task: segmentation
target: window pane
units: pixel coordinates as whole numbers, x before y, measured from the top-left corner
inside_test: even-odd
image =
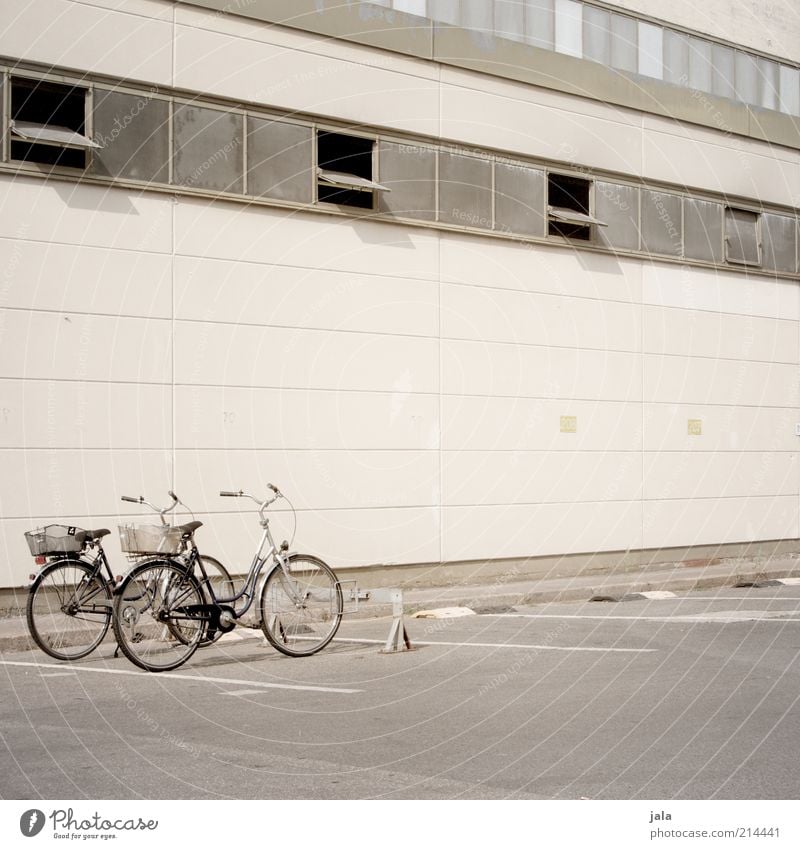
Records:
[[[642,190],[642,250],[652,253],[677,256],[682,255],[682,234],[681,197],[647,190]]]
[[[721,263],[724,257],[722,231],[723,209],[721,204],[685,198],[684,203],[684,255],[688,258],[704,260]]]
[[[735,57],[735,87],[737,100],[749,104],[757,104],[759,100],[758,68],[756,59],[749,54],[737,51]]]
[[[462,12],[462,26],[484,32],[492,32],[493,28],[493,4],[484,0],[461,0]]]
[[[682,34],[669,30],[664,30],[664,80],[677,85],[687,86],[689,78],[689,46],[687,37]]]
[[[555,49],[559,52],[578,57],[582,56],[582,4],[573,0],[556,0],[555,7]]]
[[[496,34],[501,37],[517,41],[524,41],[525,28],[524,23],[524,0],[496,0],[494,26]]]
[[[409,144],[400,144],[381,141],[379,151],[379,182],[392,191],[378,193],[378,210],[400,216],[435,221],[436,187],[436,151],[430,148]]]
[[[590,6],[585,6],[583,17],[583,54],[585,58],[610,66],[611,62],[610,33],[610,14],[606,11]]]
[[[800,72],[796,69],[781,65],[780,70],[780,101],[781,111],[796,116],[800,116]]]
[[[638,28],[639,47],[638,52],[638,70],[640,74],[659,79],[663,78],[663,30],[659,27],[639,21]]]
[[[94,151],[91,164],[91,173],[164,183],[168,183],[169,141],[169,102],[142,95],[134,95],[95,89],[93,127],[95,140],[103,144],[103,148]]]
[[[302,203],[310,203],[313,199],[313,152],[311,127],[275,121],[254,116],[248,116],[248,194]]]
[[[634,19],[624,16],[613,14],[611,18],[612,37],[611,42],[611,54],[612,66],[618,69],[636,73],[637,68],[637,55],[638,51],[637,40],[637,23]]]
[[[735,97],[734,78],[734,53],[733,49],[715,43],[712,47],[712,63],[713,67],[712,90],[715,95],[731,99]]]
[[[431,18],[437,21],[457,25],[459,22],[459,0],[428,0],[428,13]]]
[[[426,7],[426,0],[393,0],[392,5],[396,10],[419,16],[425,17],[427,12]]]
[[[595,213],[597,218],[605,222],[607,226],[598,228],[598,241],[611,248],[635,250],[639,250],[639,188],[598,181],[595,185]]]
[[[439,156],[439,221],[462,226],[492,228],[492,200],[491,185],[492,163],[488,160],[440,151]]]
[[[749,211],[727,208],[725,216],[725,231],[726,257],[728,261],[736,263],[759,264],[758,224],[758,214]]]
[[[525,0],[525,23],[526,39],[532,45],[544,49],[554,50],[554,9],[553,0]]]
[[[174,104],[174,182],[180,185],[229,192],[241,192],[243,188],[243,116],[233,112],[204,108],[189,104]]]
[[[778,66],[775,62],[759,57],[758,61],[760,92],[759,104],[765,108],[776,110],[779,108],[779,100],[778,93],[779,79]]]
[[[761,219],[763,242],[763,265],[767,268],[789,273],[794,273],[796,269],[796,219],[789,217],[770,214],[764,214]]]
[[[712,85],[711,43],[702,39],[689,38],[689,85],[694,89],[704,92],[711,92]]]
[[[544,210],[545,198],[545,175],[543,171],[505,163],[495,163],[495,229],[500,232],[543,237],[546,231]]]

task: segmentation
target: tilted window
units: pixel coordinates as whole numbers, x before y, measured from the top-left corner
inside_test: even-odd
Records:
[[[374,143],[373,139],[323,131],[318,131],[317,136],[317,188],[319,201],[371,210],[374,206],[374,193],[389,190],[373,180]]]
[[[592,239],[592,226],[606,226],[605,222],[599,220],[592,215],[590,210],[591,180],[568,175],[549,173],[548,178],[548,197],[547,201],[548,223],[548,234],[587,241]]]
[[[25,78],[11,77],[11,119],[9,127],[11,136],[11,160],[84,169],[88,163],[87,151],[101,146],[86,135],[86,103],[87,89],[66,84],[60,84]]]

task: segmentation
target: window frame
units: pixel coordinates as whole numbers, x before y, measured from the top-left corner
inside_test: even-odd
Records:
[[[559,240],[571,244],[575,242],[583,242],[594,245],[598,245],[596,226],[608,226],[606,222],[597,219],[595,213],[595,179],[584,175],[573,172],[550,169],[545,169],[545,214],[546,224],[545,228],[546,238]],[[550,179],[562,177],[585,182],[588,188],[588,213],[584,213],[564,207],[557,207],[550,203]],[[585,227],[588,231],[588,238],[574,237],[569,237],[556,233],[551,233],[550,228],[552,223]]]
[[[757,268],[763,268],[763,245],[762,222],[762,210],[740,205],[724,204],[723,227],[724,259],[726,263],[742,267]],[[733,212],[744,212],[755,216],[755,234],[757,253],[757,261],[753,262],[741,259],[733,258],[729,255],[730,243],[728,233],[728,211]]]
[[[313,123],[313,159],[312,174],[314,183],[313,204],[354,214],[374,214],[378,209],[376,191],[392,191],[379,183],[379,136],[375,133],[360,132],[322,124]],[[321,166],[319,159],[319,137],[320,133],[344,136],[349,138],[370,140],[371,144],[371,178],[367,180],[351,173],[338,171]],[[354,191],[370,195],[372,203],[367,207],[353,206],[319,198],[320,176],[324,173],[332,175],[350,176],[356,180],[367,182],[371,185],[360,187],[354,184],[346,186],[342,186],[343,190]],[[337,186],[335,182],[322,182],[323,186]]]
[[[21,169],[39,173],[44,170],[50,173],[61,173],[65,174],[88,173],[92,162],[92,151],[103,147],[93,139],[93,102],[94,84],[90,81],[59,74],[42,73],[25,69],[18,71],[6,70],[4,74],[3,96],[4,100],[2,105],[4,124],[7,130],[4,134],[3,160]],[[86,143],[58,143],[52,140],[36,141],[14,132],[16,120],[12,116],[13,86],[17,80],[72,88],[83,90],[84,132],[81,134],[58,125],[39,124],[23,121],[18,123],[31,127],[46,130],[66,130],[72,133],[78,138],[83,139]],[[63,150],[81,150],[85,153],[83,166],[41,163],[34,160],[12,158],[12,144],[15,140],[31,144],[38,144]]]

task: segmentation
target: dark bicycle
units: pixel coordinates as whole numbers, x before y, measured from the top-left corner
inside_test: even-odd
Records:
[[[86,530],[73,526],[53,524],[24,534],[31,552],[42,569],[30,576],[31,582],[27,601],[26,614],[29,631],[36,644],[51,657],[61,660],[77,660],[90,654],[105,638],[111,621],[114,577],[102,546],[102,538],[111,532],[107,529]]]

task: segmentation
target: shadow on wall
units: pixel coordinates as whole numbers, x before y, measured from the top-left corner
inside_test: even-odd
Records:
[[[82,209],[108,213],[131,215],[139,215],[139,212],[126,194],[113,188],[93,187],[95,191],[86,191],[87,186],[79,184],[56,184],[48,185],[59,196],[65,206],[74,209]]]
[[[416,246],[406,231],[399,231],[397,227],[389,228],[380,223],[363,221],[353,221],[351,225],[358,238],[365,244],[376,245],[415,250]]]

